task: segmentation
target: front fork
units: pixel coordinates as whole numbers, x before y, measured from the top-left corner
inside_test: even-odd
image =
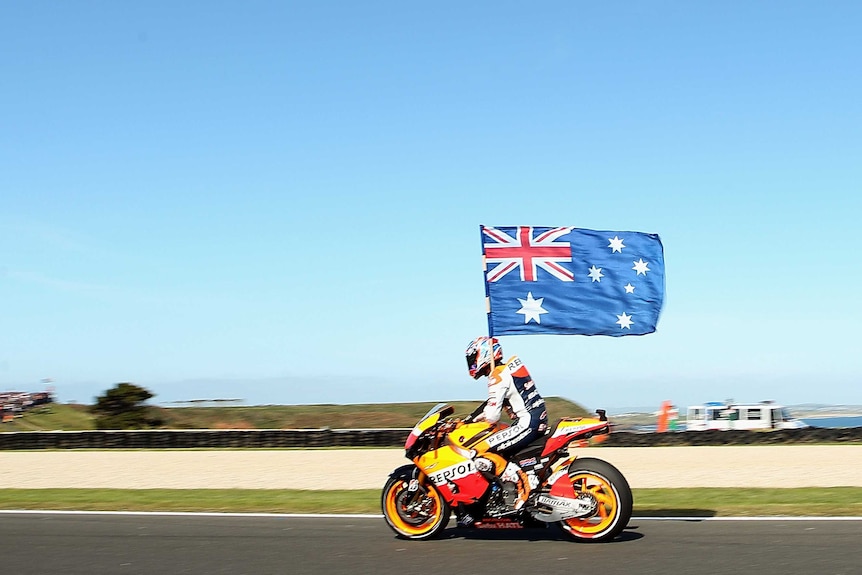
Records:
[[[422,484],[427,481],[427,476],[414,464],[409,464],[401,467],[392,472],[389,476],[395,479],[399,479],[408,483],[407,490],[409,495],[404,501],[405,507],[408,512],[425,515],[429,515],[422,509],[427,494],[426,490],[422,488]]]

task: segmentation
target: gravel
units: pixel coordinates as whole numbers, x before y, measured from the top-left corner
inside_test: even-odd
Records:
[[[402,449],[346,449],[338,450],[121,451],[0,452],[0,488],[103,488],[136,489],[159,488],[188,489],[213,488],[334,490],[339,489],[380,489],[391,470],[408,462]],[[597,457],[618,466],[633,488],[716,487],[809,487],[862,486],[862,445],[808,446],[775,446],[632,447],[628,448],[595,447],[576,450],[579,457]]]

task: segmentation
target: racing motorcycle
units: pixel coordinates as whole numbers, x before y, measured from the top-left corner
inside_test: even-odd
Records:
[[[569,455],[569,445],[585,446],[591,438],[606,437],[610,429],[604,410],[597,410],[598,418],[562,418],[549,432],[507,459],[488,450],[487,438],[506,425],[474,420],[485,404],[464,418],[450,417],[455,411],[451,405],[440,403],[431,409],[414,427],[405,443],[406,457],[414,462],[398,468],[391,473],[383,489],[381,503],[384,519],[399,538],[423,540],[438,536],[447,526],[454,510],[460,526],[475,528],[509,528],[544,527],[556,523],[575,541],[601,542],[614,539],[626,526],[632,514],[633,496],[626,479],[614,466],[600,459]]]

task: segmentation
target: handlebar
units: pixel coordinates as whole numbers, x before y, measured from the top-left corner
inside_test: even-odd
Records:
[[[479,405],[472,413],[465,417],[463,421],[466,423],[470,423],[479,415],[483,412],[485,407],[488,402],[487,398],[486,400]]]

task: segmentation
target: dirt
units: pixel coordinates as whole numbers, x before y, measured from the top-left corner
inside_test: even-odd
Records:
[[[0,452],[0,488],[119,488],[123,489],[178,488],[310,489],[317,490],[381,488],[391,470],[408,463],[401,449],[348,449],[336,450],[132,451],[104,451]],[[807,487],[862,486],[862,445],[826,446],[790,445],[786,446],[710,446],[621,448],[597,447],[578,450],[578,456],[604,459],[618,467],[633,488],[676,487]]]

